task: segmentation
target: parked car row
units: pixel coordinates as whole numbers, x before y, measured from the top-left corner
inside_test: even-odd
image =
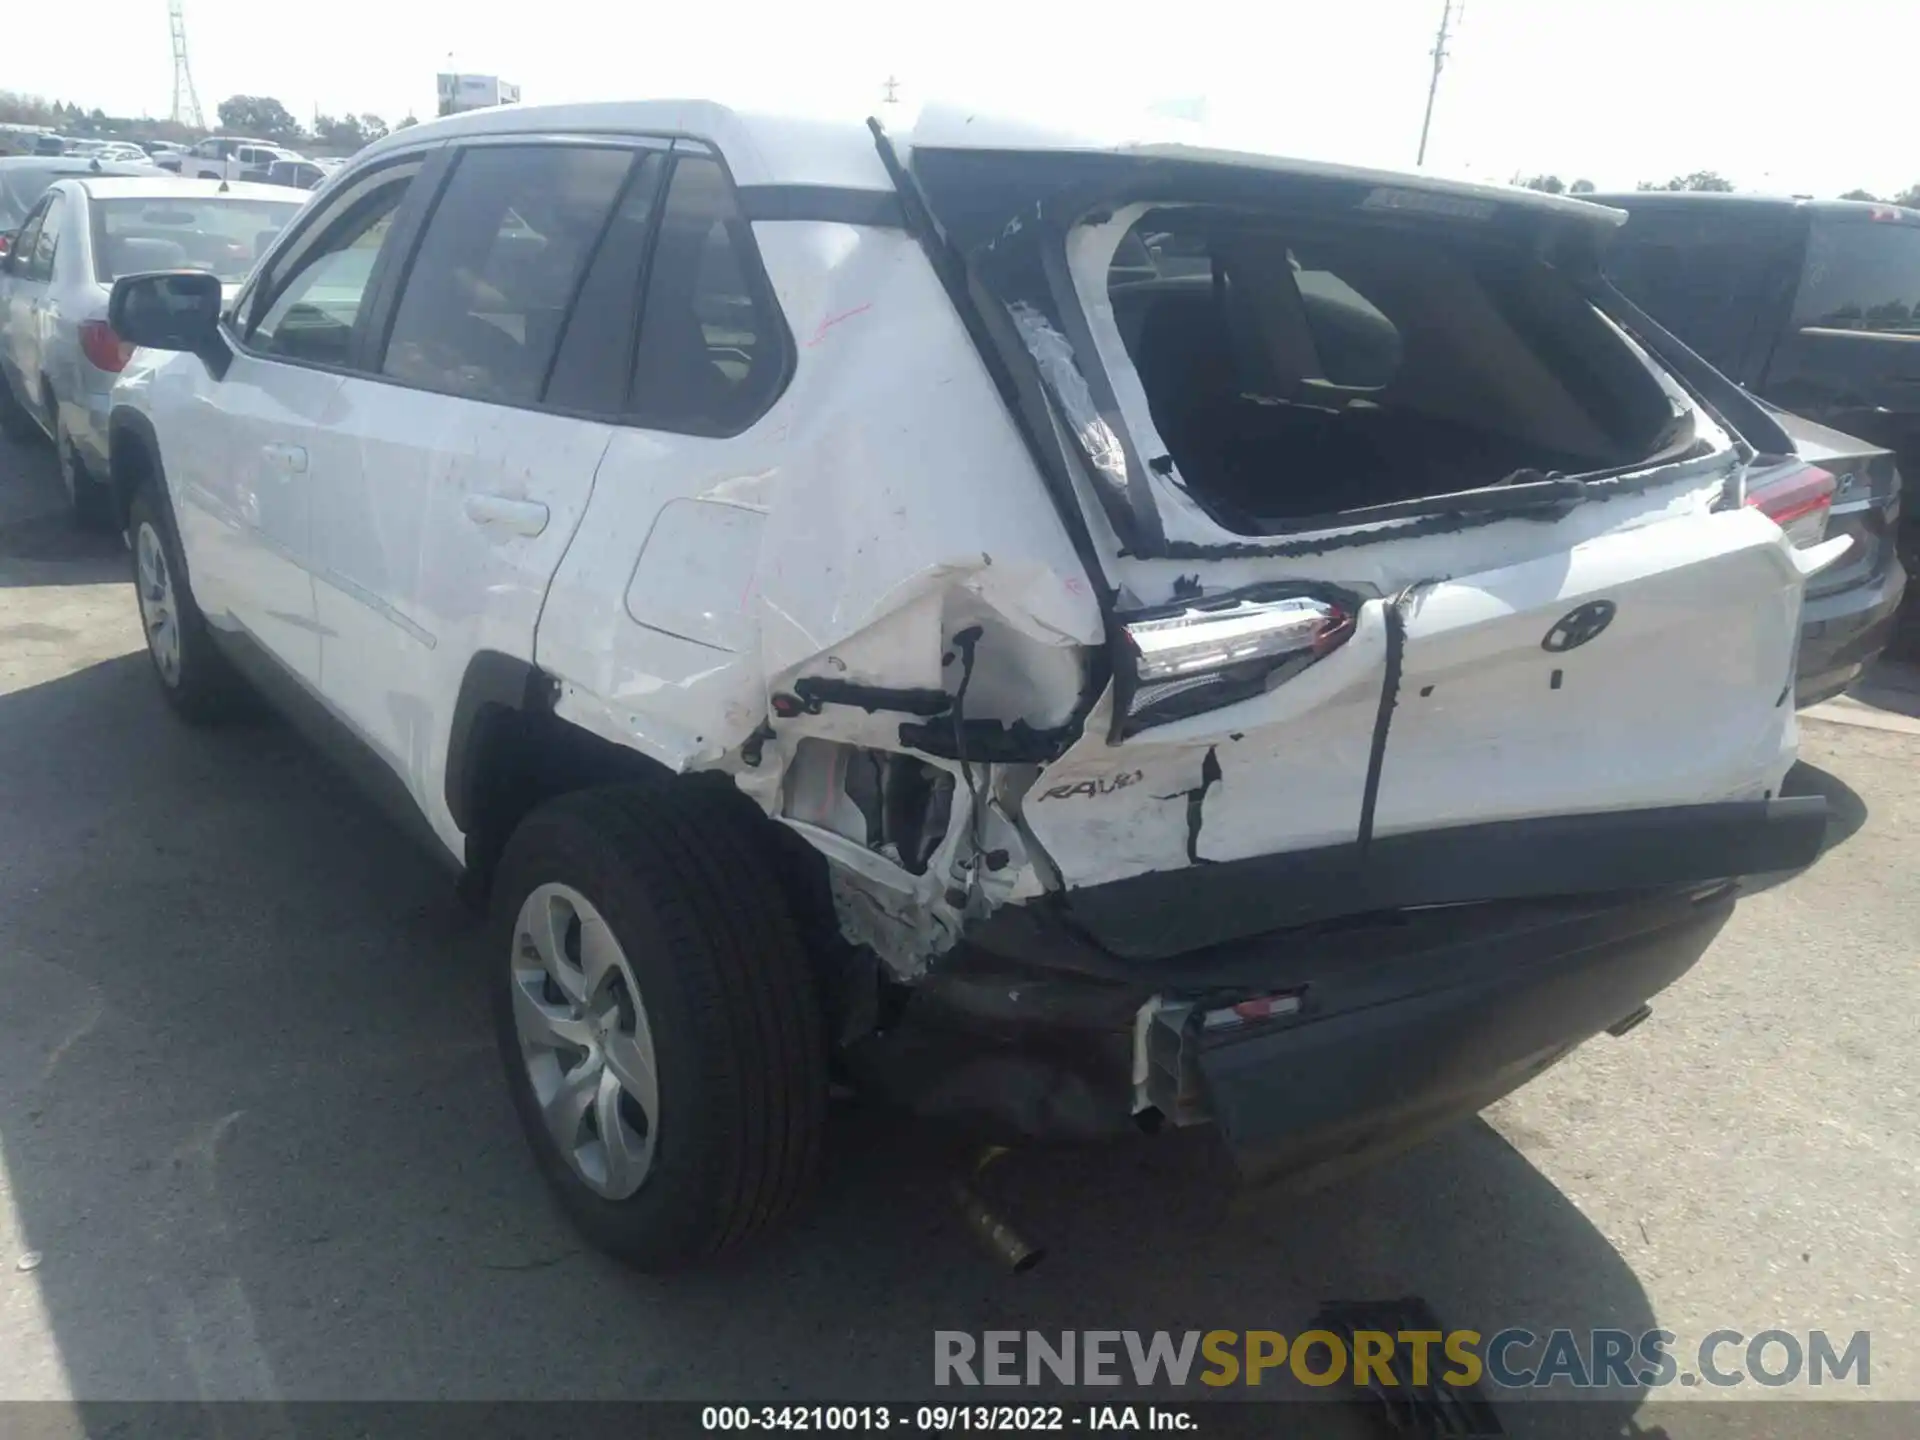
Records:
[[[42,163],[20,188],[38,185],[0,261],[0,431],[17,440],[41,432],[55,445],[59,471],[77,521],[98,524],[110,517],[108,424],[112,387],[130,358],[131,348],[107,321],[110,287],[122,274],[189,269],[204,273],[218,286],[237,287],[267,244],[300,208],[279,188],[185,180],[159,173],[120,177]],[[21,182],[23,162],[0,162],[0,193]]]
[[[893,1105],[1029,1140],[1209,1123],[1250,1172],[1338,1169],[1492,1101],[1603,1029],[1627,1030],[1726,922],[1742,875],[1809,864],[1826,831],[1823,800],[1780,795],[1795,750],[1791,686],[1805,583],[1843,563],[1852,539],[1827,535],[1837,485],[1760,405],[1605,282],[1599,266],[1618,213],[1554,196],[1236,152],[1145,149],[929,109],[911,136],[681,102],[486,110],[413,127],[364,150],[268,245],[238,292],[184,270],[120,278],[107,320],[137,350],[109,401],[110,504],[126,532],[156,686],[186,721],[214,720],[255,686],[324,738],[492,908],[485,957],[506,1081],[538,1167],[593,1242],[646,1267],[695,1261],[768,1229],[802,1196],[818,1159],[830,1069]]]

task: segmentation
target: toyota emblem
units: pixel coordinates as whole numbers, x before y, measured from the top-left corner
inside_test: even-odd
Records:
[[[1584,645],[1599,636],[1611,624],[1616,612],[1614,601],[1596,600],[1582,605],[1564,615],[1550,628],[1542,642],[1542,649],[1556,653],[1568,651]]]

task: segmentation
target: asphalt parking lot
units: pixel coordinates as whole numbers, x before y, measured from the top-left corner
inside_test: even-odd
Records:
[[[791,1233],[719,1270],[665,1280],[636,1277],[584,1250],[550,1206],[522,1150],[491,1049],[471,924],[439,871],[288,730],[269,722],[211,735],[177,725],[151,685],[119,542],[68,531],[47,455],[0,444],[0,1400],[644,1397],[782,1399],[910,1398],[930,1391],[934,1329],[1298,1329],[1324,1299],[1421,1295],[1453,1327],[1534,1327],[1872,1331],[1872,1396],[1920,1400],[1920,1047],[1920,890],[1920,678],[1889,670],[1857,714],[1807,722],[1802,753],[1835,805],[1834,847],[1816,869],[1755,893],[1701,964],[1626,1039],[1600,1040],[1486,1117],[1339,1188],[1305,1197],[1233,1196],[1206,1138],[1192,1133],[1101,1152],[1015,1155],[1000,1178],[1010,1210],[1052,1253],[1031,1275],[1002,1274],[971,1246],[946,1198],[963,1153],[952,1139],[848,1106],[835,1114],[827,1186]],[[1634,1409],[1638,1395],[1589,1406],[1617,1434]],[[1661,1411],[1664,1434],[1738,1432]],[[1559,1411],[1507,1425],[1539,1434],[1571,1422]]]

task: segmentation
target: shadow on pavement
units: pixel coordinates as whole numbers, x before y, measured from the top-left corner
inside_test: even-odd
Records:
[[[1861,796],[1837,776],[1806,761],[1799,761],[1791,768],[1781,786],[1782,797],[1819,795],[1826,799],[1828,808],[1827,827],[1820,855],[1814,862],[1815,867],[1824,862],[1862,828],[1869,815],[1867,804]],[[1800,870],[1788,870],[1747,877],[1743,883],[1743,892],[1749,895],[1761,893],[1807,872]]]
[[[1032,1274],[1006,1275],[972,1248],[946,1198],[964,1151],[954,1138],[850,1106],[835,1114],[823,1193],[788,1233],[715,1269],[664,1279],[636,1276],[586,1251],[557,1217],[522,1149],[492,1055],[475,931],[440,872],[285,729],[265,724],[218,733],[189,732],[166,711],[138,654],[0,698],[0,825],[0,1103],[0,1160],[38,1270],[13,1281],[37,1286],[71,1390],[82,1399],[678,1397],[770,1400],[908,1398],[930,1394],[935,1329],[1271,1329],[1296,1333],[1325,1300],[1423,1296],[1447,1325],[1491,1333],[1507,1325],[1646,1328],[1655,1322],[1637,1277],[1577,1208],[1489,1126],[1476,1122],[1341,1187],[1299,1198],[1237,1198],[1207,1136],[1196,1131],[1108,1149],[1015,1154],[995,1175],[1007,1211],[1052,1253]],[[1579,1406],[1579,1433],[1620,1433],[1637,1396]],[[1567,1433],[1571,1410],[1502,1406],[1514,1433]]]

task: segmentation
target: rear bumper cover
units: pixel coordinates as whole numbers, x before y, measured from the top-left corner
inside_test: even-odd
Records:
[[[1244,1175],[1306,1184],[1328,1179],[1474,1113],[1531,1079],[1591,1036],[1636,1015],[1647,1001],[1687,971],[1701,956],[1732,911],[1732,887],[1701,898],[1673,896],[1667,904],[1594,917],[1561,933],[1559,948],[1495,945],[1449,965],[1444,984],[1416,982],[1394,1000],[1330,1009],[1270,1032],[1200,1040],[1194,1058],[1207,1106]]]
[[[1307,903],[1292,872],[1234,875],[1227,864],[1181,871],[1178,893],[1133,879],[1131,909],[1099,911],[1099,925],[1126,945],[1094,939],[1080,904],[1006,907],[973,933],[923,983],[894,1025],[862,1046],[858,1066],[898,1101],[922,1113],[965,1120],[997,1139],[1091,1138],[1131,1129],[1142,1101],[1169,1120],[1213,1120],[1246,1175],[1310,1180],[1334,1174],[1492,1103],[1598,1032],[1626,1020],[1699,959],[1730,913],[1739,887],[1724,876],[1798,868],[1815,858],[1824,830],[1825,802],[1792,800],[1530,822],[1525,848],[1451,831],[1458,864],[1405,844],[1388,882],[1306,871],[1353,894],[1431,895],[1360,914]],[[1291,915],[1329,909],[1337,915],[1197,948],[1143,955],[1151,938],[1218,931],[1207,911],[1232,904]],[[1295,998],[1296,1009],[1236,1028],[1208,1030],[1207,1010],[1278,993]],[[1138,1046],[1135,1021],[1149,1000],[1159,1006]],[[1376,841],[1373,860],[1395,852]]]
[[[1799,868],[1816,858],[1825,832],[1825,801],[1818,796],[1646,809],[1479,824],[1376,838],[1365,846],[1355,843],[1160,872],[1070,892],[1065,905],[1076,927],[1107,951],[1136,960],[1171,955],[1244,937],[1348,916],[1415,907],[1652,889]]]

